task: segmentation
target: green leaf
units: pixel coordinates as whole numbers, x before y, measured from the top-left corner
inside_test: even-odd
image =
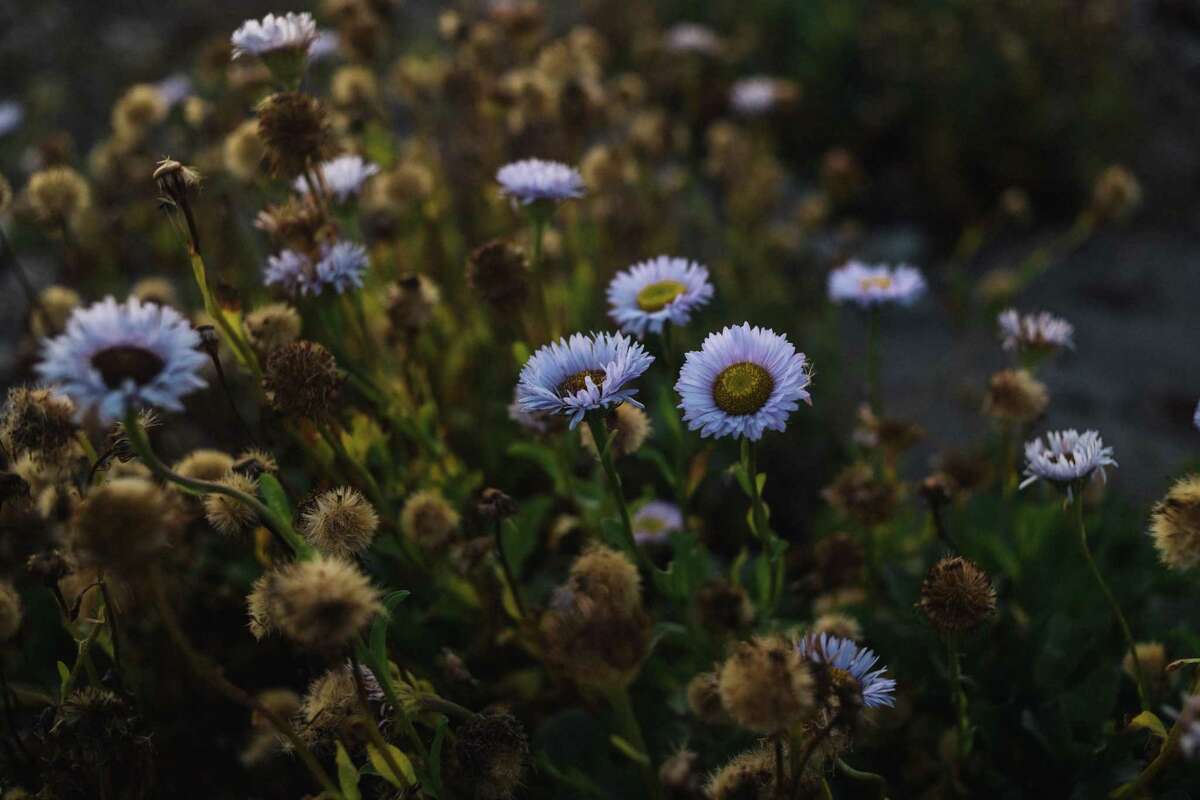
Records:
[[[57,668],[60,679],[60,699],[65,699],[67,688],[71,678],[71,669],[62,661],[57,661]]]
[[[386,780],[398,789],[403,789],[416,784],[417,780],[411,761],[405,753],[390,743],[385,743],[388,752],[401,774],[397,775],[391,769],[383,753],[373,744],[368,744],[367,750],[369,759],[375,770]]]
[[[533,461],[553,480],[556,493],[560,495],[568,494],[566,481],[560,470],[557,456],[554,450],[548,447],[532,441],[519,441],[510,445],[507,450],[508,455],[515,458],[521,458]]]
[[[674,556],[666,571],[656,569],[653,576],[657,587],[669,596],[685,603],[689,601],[710,574],[710,560],[706,550],[694,534],[687,532],[677,532],[670,537]]]
[[[1162,720],[1151,711],[1144,711],[1132,719],[1129,724],[1129,728],[1132,730],[1144,729],[1149,731],[1160,739],[1167,739],[1168,733]]]
[[[351,760],[340,740],[337,744],[336,761],[339,784],[343,795],[346,800],[361,800],[361,795],[358,788],[359,774],[357,769]]]
[[[643,766],[650,766],[650,760],[648,756],[637,749],[623,738],[615,734],[610,736],[610,741],[616,748],[630,759]]]
[[[285,520],[293,519],[293,513],[285,491],[277,479],[269,473],[264,473],[259,478],[258,482],[260,495],[264,503],[274,512]]]
[[[519,366],[523,366],[530,356],[530,351],[528,345],[522,341],[515,341],[512,345],[512,352],[515,363]]]
[[[449,724],[447,718],[443,717],[438,721],[430,749],[430,769],[433,782],[433,795],[438,798],[442,791],[442,783],[441,768],[442,762],[441,751]],[[426,793],[430,793],[428,788]]]

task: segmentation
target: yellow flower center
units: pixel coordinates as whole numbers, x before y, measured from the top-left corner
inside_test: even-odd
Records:
[[[603,384],[605,377],[605,371],[593,369],[591,370],[583,370],[568,377],[559,384],[558,391],[560,395],[573,395],[586,388],[586,378],[591,377],[594,384],[598,387]]]
[[[851,673],[843,669],[830,666],[828,672],[832,685],[837,689],[841,689],[854,688],[858,686],[858,682]]]
[[[138,386],[147,384],[157,376],[165,366],[165,361],[153,352],[140,347],[125,345],[119,345],[100,350],[92,356],[91,363],[100,373],[106,385],[110,387],[119,387],[128,379],[132,379]]]
[[[663,309],[686,291],[686,286],[675,280],[665,280],[645,286],[638,294],[636,299],[638,307],[645,312],[656,312]]]
[[[891,287],[893,282],[890,276],[878,276],[860,279],[860,290],[864,291],[881,290],[885,290]]]
[[[763,407],[772,394],[775,385],[772,377],[768,371],[760,365],[749,362],[741,362],[727,367],[718,375],[713,388],[713,397],[716,404],[720,409],[730,415],[739,416],[753,414]]]

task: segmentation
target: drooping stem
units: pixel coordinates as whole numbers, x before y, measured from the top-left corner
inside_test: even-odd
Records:
[[[585,418],[595,444],[611,495],[619,511],[624,544],[630,556],[645,569],[650,570],[651,566],[645,555],[637,545],[633,531],[632,518],[625,500],[621,483],[612,458],[608,432],[601,412],[587,413]]]
[[[1083,497],[1082,486],[1075,486],[1074,491],[1074,513],[1080,547],[1084,559],[1117,620],[1128,649],[1132,662],[1135,681],[1142,711],[1150,711],[1149,697],[1141,664],[1137,654],[1135,641],[1127,621],[1116,599],[1093,559],[1087,540],[1087,535],[1083,517]]]
[[[527,616],[523,602],[521,592],[504,546],[502,526],[508,521],[497,519],[493,527],[495,543],[498,559],[502,568],[504,576],[515,603],[518,614],[521,620],[525,620]]]
[[[626,688],[620,687],[606,692],[608,697],[619,733],[644,759],[641,763],[643,776],[646,784],[647,796],[656,800],[662,796],[657,775],[653,768],[648,749]]]
[[[969,721],[967,700],[962,679],[961,656],[957,642],[951,637],[947,637],[946,641],[950,674],[951,691],[956,711],[957,751],[960,760],[971,752],[971,730]]]

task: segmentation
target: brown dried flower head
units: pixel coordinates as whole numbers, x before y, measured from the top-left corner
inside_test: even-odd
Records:
[[[49,225],[63,226],[74,222],[91,204],[91,190],[84,177],[70,167],[60,166],[43,170],[32,175],[25,190],[31,209],[39,220]]]
[[[295,91],[285,91],[269,95],[256,106],[259,134],[264,145],[267,162],[273,175],[278,178],[292,179],[335,154],[334,139],[329,115],[321,101],[310,95]]]
[[[641,409],[627,403],[622,403],[610,414],[605,416],[605,425],[610,434],[615,433],[610,440],[611,454],[615,458],[634,454],[641,448],[651,433],[651,423],[647,414]],[[579,427],[581,443],[598,460],[599,455],[589,426]]]
[[[245,533],[258,523],[257,515],[253,509],[236,498],[221,493],[210,493],[204,497],[204,508],[206,520],[220,533],[231,536]],[[244,474],[231,471],[221,478],[218,482],[253,497],[257,496],[257,480]]]
[[[870,526],[880,524],[890,519],[894,513],[898,500],[897,488],[893,482],[877,476],[870,464],[859,462],[845,467],[835,478],[834,482],[822,491],[823,498],[837,510],[864,525]]]
[[[456,533],[460,519],[459,515],[437,490],[422,490],[411,495],[406,501],[401,512],[400,522],[402,531],[413,541],[426,550],[435,551],[444,547]]]
[[[1012,370],[1007,368],[992,375],[983,405],[984,414],[1001,421],[1024,423],[1032,422],[1044,414],[1049,402],[1049,396],[1046,386],[1034,378],[1032,374],[1023,369]]]
[[[458,727],[451,757],[455,783],[469,788],[470,794],[480,800],[510,800],[520,786],[529,761],[530,748],[525,732],[519,721],[509,713],[493,712],[475,715]]]
[[[987,574],[973,562],[961,557],[955,556],[941,559],[930,570],[921,586],[920,598],[917,606],[936,629],[945,634],[956,634],[974,630],[994,614],[996,607],[996,592]]]
[[[806,660],[800,656],[794,642],[781,635],[759,637],[737,644],[719,671],[719,690],[723,706],[738,725],[754,732],[768,734],[786,730],[814,709],[813,678]]]
[[[321,344],[305,340],[299,340],[277,348],[270,353],[264,370],[263,385],[268,398],[276,410],[286,415],[293,415],[318,421],[328,418],[334,414],[343,380],[333,355]]]
[[[11,459],[26,455],[52,463],[59,463],[72,449],[77,428],[74,421],[74,406],[68,398],[49,388],[14,387],[9,390],[0,420],[0,442]]]
[[[91,489],[76,511],[71,523],[67,545],[72,560],[81,567],[92,567],[118,573],[136,573],[151,565],[168,545],[170,533],[175,523],[172,504],[166,492],[154,482],[138,478],[122,478],[109,481]]]
[[[513,314],[523,307],[529,295],[529,275],[528,264],[524,251],[508,239],[496,239],[481,246],[471,253],[467,263],[466,278],[469,286],[492,308],[500,314]]]
[[[252,345],[261,358],[265,360],[274,350],[299,340],[302,324],[300,316],[295,308],[285,303],[272,303],[251,311],[246,317],[244,323]]]

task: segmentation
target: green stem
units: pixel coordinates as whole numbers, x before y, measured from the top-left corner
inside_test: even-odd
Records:
[[[868,397],[871,410],[878,417],[882,417],[881,360],[881,311],[877,306],[870,309],[867,348],[867,361]]]
[[[391,749],[379,730],[379,725],[371,711],[357,656],[352,648],[350,656],[352,676],[355,685],[357,701],[363,724],[369,738],[382,757],[395,778],[400,779],[405,774],[396,762],[392,754]]]
[[[391,508],[381,488],[373,475],[346,450],[338,434],[330,428],[327,423],[321,422],[316,425],[322,436],[338,458],[354,473],[370,497],[371,501],[382,515],[391,520]]]
[[[188,247],[195,281],[200,292],[206,312],[213,320],[220,334],[233,352],[239,362],[253,373],[257,381],[261,383],[262,371],[252,348],[234,328],[223,310],[213,296],[208,285],[206,267],[201,254],[192,247]]]
[[[648,749],[626,688],[622,687],[608,691],[607,695],[614,714],[619,734],[646,759],[641,765],[648,796],[656,800],[661,797],[661,789],[657,775],[653,768]]]
[[[1093,559],[1087,540],[1087,535],[1083,517],[1083,485],[1078,485],[1074,487],[1074,513],[1080,546],[1085,562],[1099,586],[1118,622],[1132,661],[1140,704],[1143,711],[1150,711],[1149,697],[1141,664],[1136,651],[1136,645],[1130,628],[1116,599]]]
[[[539,286],[539,292],[542,318],[545,326],[545,334],[548,340],[554,339],[556,331],[551,314],[551,305],[547,296],[549,285],[548,277],[542,274],[543,246],[544,232],[549,218],[543,211],[535,209],[530,211],[531,225],[531,245],[532,249],[531,264],[531,276],[535,284]]]
[[[399,695],[393,683],[390,667],[385,654],[379,660],[360,638],[355,644],[355,650],[360,660],[366,662],[378,681],[389,704],[395,709],[405,733],[412,743],[415,749],[427,764],[429,760],[429,751],[414,726],[408,709]]]
[[[769,526],[769,514],[762,493],[762,486],[765,482],[759,482],[757,467],[757,442],[742,438],[741,451],[742,466],[750,482],[752,509],[751,511],[755,536],[759,538],[769,558],[770,576],[768,586],[767,611],[771,613],[777,604],[780,592],[780,579],[781,565],[776,546],[776,538]]]
[[[104,575],[101,573],[98,577],[98,582],[105,608],[105,620],[109,628],[113,654],[113,665],[118,685],[123,685],[118,612],[110,594]]]
[[[961,656],[956,641],[947,636],[946,642],[950,672],[951,692],[955,704],[957,729],[957,752],[960,760],[969,754],[971,750],[971,731],[968,713],[967,699],[963,685],[961,662]]]
[[[651,566],[646,556],[637,545],[633,532],[632,518],[625,500],[621,483],[612,458],[609,438],[602,412],[593,412],[585,415],[585,419],[593,438],[608,485],[611,494],[620,514],[624,543],[629,555],[647,571],[651,571]]]
[[[519,586],[509,561],[503,542],[502,528],[503,524],[512,524],[508,519],[503,521],[496,519],[494,526],[494,535],[497,554],[505,579],[512,594],[518,614],[522,621],[527,617]]]
[[[874,784],[877,790],[880,800],[886,800],[887,796],[887,782],[881,775],[867,771],[853,768],[842,759],[838,758],[836,762],[837,769],[848,778],[860,782]]]

